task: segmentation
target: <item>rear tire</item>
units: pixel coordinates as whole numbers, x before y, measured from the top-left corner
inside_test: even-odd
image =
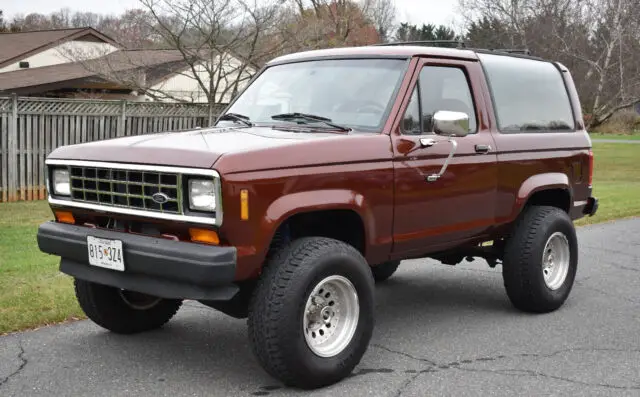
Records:
[[[158,298],[149,295],[132,292],[79,279],[75,279],[75,291],[77,299],[82,309],[89,319],[98,325],[113,332],[121,334],[132,334],[160,328],[176,314],[183,301]]]
[[[570,294],[577,270],[578,256],[577,238],[574,226],[567,213],[555,207],[543,206],[530,206],[521,216],[514,229],[513,233],[506,241],[503,265],[503,275],[504,283],[509,299],[516,308],[527,312],[544,313],[553,311],[561,307]]]
[[[267,372],[287,385],[307,389],[313,389],[336,383],[349,375],[365,353],[372,335],[374,320],[374,284],[369,265],[356,249],[339,241],[326,238],[302,238],[283,247],[270,258],[254,292],[250,305],[248,323],[250,341],[256,357]]]
[[[371,269],[374,279],[377,283],[385,281],[391,277],[397,270],[400,264],[400,261],[389,261],[384,263],[383,263],[373,267]]]

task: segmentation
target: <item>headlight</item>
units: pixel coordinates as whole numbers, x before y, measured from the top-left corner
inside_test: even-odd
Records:
[[[191,210],[198,211],[205,211],[212,212],[216,210],[216,201],[215,182],[212,180],[207,180],[191,179],[189,182],[189,204]]]
[[[70,180],[69,173],[68,169],[57,168],[53,170],[52,177],[52,183],[53,193],[57,195],[69,196],[71,194],[70,187]]]

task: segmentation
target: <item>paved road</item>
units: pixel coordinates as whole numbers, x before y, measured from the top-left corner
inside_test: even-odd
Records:
[[[612,139],[592,139],[593,144],[594,143],[615,143],[634,144],[640,144],[640,140],[632,140]]]
[[[492,270],[478,262],[454,268],[421,260],[405,262],[398,274],[377,291],[377,328],[370,348],[352,377],[337,385],[308,394],[315,396],[336,396],[515,395],[640,395],[640,218],[580,229],[581,257],[576,286],[565,306],[558,311],[548,315],[527,315],[512,309],[503,290],[499,269]],[[190,396],[297,395],[296,391],[283,388],[261,370],[251,354],[243,321],[231,319],[196,304],[189,303],[165,329],[141,335],[127,337],[110,334],[87,321],[53,327],[0,338],[0,395],[5,396],[163,396]]]

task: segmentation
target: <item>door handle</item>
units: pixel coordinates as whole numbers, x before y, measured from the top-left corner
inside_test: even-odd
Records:
[[[434,146],[434,145],[438,142],[433,139],[429,138],[422,138],[418,141],[420,142],[420,147],[422,148],[426,148]]]
[[[491,151],[491,146],[489,145],[476,144],[475,147],[475,151],[478,153],[487,153]]]

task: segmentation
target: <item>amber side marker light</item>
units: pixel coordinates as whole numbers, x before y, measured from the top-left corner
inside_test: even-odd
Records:
[[[71,224],[75,224],[75,219],[72,213],[71,212],[63,211],[54,211],[55,219],[56,217],[57,222]]]
[[[243,188],[240,192],[240,216],[241,220],[248,220],[249,218],[249,205],[248,201],[249,199],[248,190]]]
[[[207,243],[205,244],[219,245],[220,241],[217,232],[211,230],[194,228],[189,228],[189,232],[192,242]]]

